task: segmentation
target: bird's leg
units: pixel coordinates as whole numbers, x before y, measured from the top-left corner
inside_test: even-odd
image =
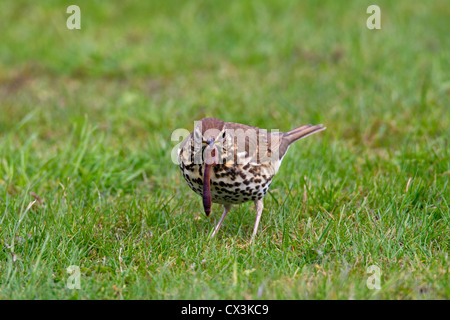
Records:
[[[224,219],[230,210],[232,206],[231,204],[222,205],[224,206],[223,216],[222,214],[222,216],[219,221],[219,222],[215,228],[214,232],[213,232],[211,237],[214,237],[217,232],[219,229]]]
[[[263,200],[261,199],[257,200],[256,199],[255,204],[257,213],[256,220],[253,232],[252,238],[251,238],[250,242],[251,244],[253,240],[256,235],[258,227],[262,213],[264,206]]]

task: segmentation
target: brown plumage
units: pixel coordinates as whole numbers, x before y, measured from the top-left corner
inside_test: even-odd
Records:
[[[260,128],[237,123],[227,122],[214,118],[204,118],[196,123],[194,130],[182,143],[178,152],[178,163],[185,179],[192,190],[202,196],[205,213],[209,215],[211,208],[211,202],[222,204],[224,208],[223,214],[212,235],[216,234],[232,205],[250,201],[255,201],[257,213],[252,239],[256,234],[263,207],[263,198],[267,192],[274,176],[277,172],[284,156],[292,143],[298,140],[325,129],[322,125],[307,125],[299,127],[287,132],[268,131]],[[205,176],[207,181],[203,183]]]

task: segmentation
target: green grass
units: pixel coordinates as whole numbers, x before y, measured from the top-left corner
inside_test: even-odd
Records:
[[[448,35],[449,1],[381,1],[382,30],[366,29],[366,8],[373,2],[355,1],[164,1],[134,2],[80,1],[82,30],[67,30],[65,1],[30,2],[5,0],[0,3],[0,237],[0,299],[449,299],[450,214],[449,210],[450,42]],[[258,235],[253,245],[248,245],[256,215],[252,203],[233,207],[216,239],[207,238],[221,214],[221,208],[214,204],[212,218],[204,217],[200,197],[191,192],[169,155],[177,142],[170,139],[174,128],[192,129],[194,121],[207,116],[284,131],[308,123],[323,123],[329,129],[291,146],[267,196]],[[373,264],[381,268],[381,290],[368,290],[366,269]],[[69,265],[81,267],[81,290],[66,288]]]

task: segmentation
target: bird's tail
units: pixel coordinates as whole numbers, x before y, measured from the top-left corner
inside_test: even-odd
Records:
[[[317,132],[319,132],[326,129],[322,124],[317,125],[313,125],[309,124],[309,125],[302,126],[294,129],[288,132],[284,133],[283,138],[283,140],[287,142],[288,146],[289,145],[298,140],[306,137]]]

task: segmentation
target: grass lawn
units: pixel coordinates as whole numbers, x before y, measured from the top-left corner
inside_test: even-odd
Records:
[[[450,67],[449,6],[448,0],[422,1],[183,1],[79,1],[72,1],[81,7],[81,30],[67,30],[66,1],[0,1],[0,299],[449,299],[450,212],[449,207]],[[193,129],[194,121],[207,116],[283,131],[302,125],[323,123],[329,129],[292,145],[267,195],[257,238],[249,245],[256,213],[252,202],[233,207],[216,238],[206,238],[223,212],[216,204],[209,219],[204,215],[200,198],[190,190],[170,155],[178,141],[170,141],[173,130],[180,128]],[[368,5],[380,5],[382,30],[369,30],[366,25]],[[367,285],[370,265],[381,270],[380,290],[371,290]],[[68,266],[80,267],[80,289],[68,289]]]

